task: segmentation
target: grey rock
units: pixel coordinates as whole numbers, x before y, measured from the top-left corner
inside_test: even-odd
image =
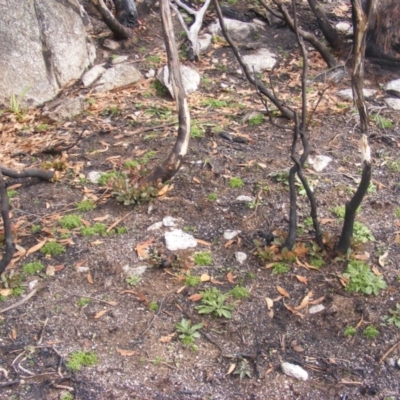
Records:
[[[127,61],[129,57],[127,56],[118,56],[114,58],[113,58],[111,63],[114,65],[115,65],[123,63]]]
[[[197,71],[185,65],[181,65],[180,68],[182,76],[183,84],[184,87],[187,95],[195,91],[196,91],[200,83],[200,76]],[[173,91],[172,86],[169,79],[169,69],[167,65],[166,65],[157,72],[157,78],[169,91],[172,97],[174,98],[174,94]]]
[[[306,381],[308,378],[308,372],[301,367],[297,365],[286,362],[282,362],[281,364],[281,368],[284,374],[296,378],[296,379]]]
[[[232,230],[226,230],[224,233],[224,239],[228,240],[232,240],[234,238],[238,235],[240,231]]]
[[[332,158],[328,156],[320,155],[318,155],[314,157],[316,158],[309,157],[308,159],[308,163],[312,165],[314,170],[318,172],[320,172],[325,169],[332,160]]]
[[[156,72],[154,69],[150,69],[145,75],[146,78],[151,78],[155,76]]]
[[[60,101],[58,100],[54,103],[56,104],[53,108],[51,103],[45,107],[49,111],[44,111],[41,115],[46,116],[54,121],[62,121],[71,118],[80,114],[84,109],[84,104],[83,100],[79,97],[75,97],[70,99],[66,98]]]
[[[104,68],[104,64],[99,64],[101,65],[96,65],[93,67],[82,76],[82,82],[85,87],[89,86],[99,78],[106,70],[106,68]]]
[[[147,231],[153,231],[161,229],[163,225],[163,222],[161,221],[157,222],[156,222],[152,224],[152,225],[147,228]]]
[[[119,64],[109,69],[106,70],[98,82],[98,86],[94,87],[96,92],[104,92],[108,91],[134,83],[140,80],[142,77],[141,73],[132,65],[128,64]]]
[[[103,47],[109,50],[115,51],[116,50],[120,49],[120,47],[121,47],[119,43],[110,39],[105,39],[103,43]]]
[[[212,41],[212,35],[207,33],[203,34],[198,36],[198,42],[200,50],[200,52],[205,52],[210,48]]]
[[[144,272],[149,268],[146,266],[130,267],[128,264],[122,267],[122,268],[126,276],[130,277],[134,275],[136,276],[140,276],[144,274]]]
[[[350,87],[349,89],[339,90],[341,91],[337,92],[337,95],[343,99],[347,100],[351,100],[353,99],[353,95],[352,90]],[[376,94],[379,91],[372,89],[366,89],[368,88],[364,89],[363,90],[364,97],[370,97]]]
[[[244,195],[241,195],[236,198],[236,200],[240,202],[246,202],[244,203],[251,202],[255,199],[253,197]]]
[[[265,70],[271,70],[275,66],[276,62],[275,55],[267,49],[263,48],[252,54],[243,56],[243,61],[247,64],[251,71],[253,71],[253,67],[255,72],[261,72]]]
[[[340,22],[335,25],[335,26],[338,32],[342,33],[346,35],[352,34],[352,28],[351,24],[350,24],[346,22]]]
[[[178,225],[178,223],[182,220],[179,218],[175,218],[171,216],[167,216],[165,217],[164,217],[162,222],[165,227],[174,227]]]
[[[165,233],[164,237],[166,242],[166,246],[168,250],[173,251],[179,250],[183,250],[197,246],[197,242],[192,235],[186,233],[179,229],[175,229]]]
[[[98,184],[100,178],[102,174],[101,172],[97,171],[91,171],[87,174],[87,178],[91,183],[96,184]]]
[[[385,98],[384,101],[388,108],[390,108],[397,111],[400,111],[400,98]]]
[[[384,88],[388,93],[397,97],[400,97],[400,79],[395,79],[397,80],[393,80],[387,83]]]
[[[224,22],[227,30],[233,40],[239,43],[246,43],[253,40],[255,36],[265,29],[257,23],[249,23],[231,19],[224,18]],[[223,37],[222,31],[220,25],[218,21],[209,26],[208,29],[210,33]]]
[[[322,304],[318,304],[318,305],[311,306],[309,309],[309,314],[315,314],[324,310],[325,308],[326,307]]]
[[[20,101],[22,105],[39,105],[54,98],[66,84],[80,78],[85,69],[94,61],[95,49],[87,35],[79,9],[79,4],[77,0],[66,1],[61,3],[53,0],[26,1],[8,1],[7,6],[1,8],[0,19],[0,71],[1,75],[0,84],[0,104],[8,105],[11,95],[22,96]]]
[[[247,258],[247,254],[243,252],[236,252],[235,255],[236,260],[240,263],[238,264],[243,264],[246,260]]]

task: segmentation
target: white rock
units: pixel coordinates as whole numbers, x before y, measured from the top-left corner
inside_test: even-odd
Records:
[[[114,58],[113,58],[111,63],[114,65],[122,63],[128,60],[129,57],[127,56],[118,56]]]
[[[183,85],[187,95],[197,90],[200,83],[200,76],[198,72],[191,68],[182,64],[180,67],[182,76]],[[172,97],[174,97],[172,86],[169,77],[169,70],[167,65],[162,68],[160,68],[157,74],[157,78],[169,91]]]
[[[226,230],[224,233],[224,239],[228,240],[232,240],[234,238],[238,235],[240,231],[232,230]]]
[[[129,277],[134,275],[137,276],[141,276],[146,271],[148,267],[146,266],[130,267],[128,264],[122,267],[122,268],[125,274]]]
[[[39,281],[37,280],[39,279],[35,279],[35,280],[29,282],[28,287],[29,290],[31,290],[36,287]]]
[[[236,252],[235,255],[236,260],[240,263],[238,264],[243,264],[247,258],[247,254],[243,252]]]
[[[163,222],[161,221],[157,222],[156,222],[152,224],[152,225],[147,228],[147,231],[153,231],[158,230],[163,226]]]
[[[82,77],[82,82],[85,87],[89,86],[99,78],[106,70],[103,65],[105,64],[99,64],[101,65],[96,65],[85,73]]]
[[[385,98],[384,101],[387,106],[388,107],[394,110],[399,111],[400,111],[400,98]]]
[[[182,220],[179,218],[175,218],[171,216],[167,216],[165,217],[164,217],[162,222],[165,227],[173,227],[177,226],[177,224]]]
[[[265,29],[257,24],[244,22],[228,18],[224,18],[224,22],[227,30],[233,40],[240,43],[246,43],[250,41],[253,41],[255,36]],[[223,37],[222,31],[220,26],[219,21],[209,25],[208,29],[210,33]]]
[[[332,161],[332,158],[328,156],[321,155],[317,155],[314,159],[310,157],[308,158],[308,162],[312,165],[314,170],[318,172],[320,172],[326,168],[328,164]]]
[[[76,271],[81,273],[86,272],[90,271],[89,270],[89,267],[85,266],[78,266],[77,268],[76,266]]]
[[[384,88],[387,92],[398,97],[400,97],[400,79],[395,79],[397,80],[393,80],[387,83]]]
[[[58,100],[55,101],[46,105],[47,110],[42,113],[42,116],[46,116],[54,121],[62,121],[76,116],[80,114],[84,109],[83,99],[78,96],[73,98],[67,98],[60,101]]]
[[[146,78],[151,78],[155,76],[156,72],[154,69],[150,69],[145,75]]]
[[[352,27],[349,23],[345,22],[340,22],[335,25],[335,26],[337,30],[341,33],[346,34],[346,35],[352,33]]]
[[[102,174],[101,172],[97,171],[91,171],[87,174],[87,178],[91,183],[96,184],[97,184]]]
[[[340,97],[346,100],[351,100],[353,99],[353,95],[352,90],[351,88],[347,89],[341,90],[336,94]],[[377,90],[371,89],[363,89],[364,98],[365,97],[370,97],[376,94],[377,92]]]
[[[117,42],[109,39],[105,39],[103,43],[103,47],[110,50],[118,50],[120,48],[120,44]]]
[[[275,55],[268,50],[269,49],[261,48],[256,53],[249,55],[243,56],[243,61],[247,64],[251,71],[253,71],[253,67],[255,72],[261,72],[265,70],[271,70],[275,66],[276,62]]]
[[[104,92],[134,83],[141,79],[142,77],[141,73],[132,65],[128,64],[118,64],[106,70],[98,82],[98,86],[94,87],[96,92]]]
[[[197,247],[197,243],[193,236],[187,233],[186,233],[179,229],[175,229],[171,231],[166,233],[165,233],[164,237],[166,242],[167,249],[171,251],[182,250],[193,247]]]
[[[198,42],[200,50],[200,52],[206,52],[209,48],[211,44],[212,40],[212,35],[207,33],[203,34],[198,36]]]
[[[244,195],[241,195],[237,197],[236,200],[240,202],[252,202],[254,200],[253,197]]]
[[[296,379],[306,381],[308,378],[308,372],[301,367],[287,362],[282,362],[281,364],[281,368],[284,374],[296,378]]]
[[[324,310],[325,308],[326,307],[322,304],[318,304],[318,305],[311,306],[309,309],[309,313],[311,314],[315,314]]]

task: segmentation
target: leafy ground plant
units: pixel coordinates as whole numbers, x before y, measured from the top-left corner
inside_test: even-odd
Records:
[[[349,263],[343,276],[348,282],[345,290],[351,292],[360,292],[367,295],[373,294],[378,295],[380,291],[386,289],[387,285],[382,276],[378,276],[374,274],[371,270],[368,265],[361,261],[354,260]]]
[[[184,319],[183,318],[181,322],[176,324],[175,326],[179,334],[179,338],[182,340],[183,344],[187,346],[191,346],[194,345],[195,340],[201,336],[199,332],[198,331],[205,325],[202,323],[192,325],[190,320]]]
[[[79,215],[74,214],[70,214],[63,217],[59,220],[59,224],[60,224],[62,228],[67,229],[72,229],[80,227],[82,225],[81,218]]]
[[[222,294],[218,289],[214,288],[210,288],[203,292],[202,293],[203,297],[200,305],[196,307],[199,314],[212,314],[215,316],[220,317],[231,318],[231,311],[235,308],[231,305],[224,304],[227,298],[227,295]]]
[[[71,353],[67,361],[67,367],[74,371],[79,371],[82,367],[86,367],[95,365],[98,363],[98,359],[97,355],[93,352],[76,351],[76,352]]]
[[[249,290],[242,286],[238,285],[236,286],[228,292],[228,295],[232,296],[236,299],[240,299],[247,298],[251,295],[250,294]]]
[[[88,199],[86,199],[78,203],[77,204],[77,209],[82,212],[87,212],[93,210],[95,207],[95,203],[92,201]]]
[[[126,281],[127,283],[132,286],[136,286],[141,280],[141,277],[136,275],[133,275],[126,279]]]
[[[280,274],[284,274],[290,271],[290,267],[287,264],[283,263],[277,263],[273,266],[272,273],[272,274],[276,274],[274,275]]]
[[[351,326],[347,326],[344,330],[344,335],[347,337],[351,337],[355,335],[357,331],[356,328],[355,328]]]
[[[188,275],[185,277],[185,281],[184,281],[186,286],[191,286],[193,287],[199,285],[201,282],[201,277],[199,276]]]
[[[96,223],[92,226],[88,226],[82,227],[80,233],[84,236],[89,236],[96,235],[107,236],[107,227],[105,224],[101,223]]]
[[[52,256],[57,256],[62,254],[66,252],[66,250],[65,246],[53,241],[49,242],[47,242],[41,249],[40,251],[44,254]]]
[[[194,255],[194,261],[195,265],[202,266],[206,266],[211,264],[213,260],[210,252],[199,252]]]
[[[239,377],[241,380],[246,377],[251,378],[251,373],[249,367],[248,361],[246,359],[242,359],[239,364],[239,365],[235,371],[234,372],[235,375],[239,375]]]
[[[366,338],[371,339],[372,339],[376,338],[379,334],[379,332],[375,326],[371,325],[370,325],[364,329],[363,334]]]
[[[32,262],[24,264],[22,268],[25,273],[33,275],[38,272],[42,271],[45,268],[43,264],[39,262]]]
[[[242,188],[244,185],[244,183],[242,179],[238,177],[231,177],[229,181],[229,187],[233,189],[238,188]]]
[[[386,323],[395,325],[396,327],[400,328],[400,305],[398,302],[396,305],[396,309],[389,309],[388,311],[389,315],[385,315],[383,318],[383,319]]]

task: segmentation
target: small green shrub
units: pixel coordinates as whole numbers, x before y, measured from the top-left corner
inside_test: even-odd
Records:
[[[33,275],[38,272],[42,271],[45,267],[42,263],[38,262],[32,262],[24,264],[22,268],[25,273]]]
[[[274,275],[280,274],[284,274],[290,271],[290,267],[287,264],[283,263],[277,263],[273,266],[272,270],[272,274],[276,274]]]
[[[83,367],[87,367],[95,365],[98,363],[98,359],[97,355],[93,352],[76,351],[76,352],[71,353],[69,357],[66,364],[68,368],[74,371],[78,371]]]
[[[148,305],[149,311],[157,311],[159,307],[157,302],[156,301],[152,301],[151,303],[150,301],[149,307]]]
[[[186,286],[191,286],[193,287],[199,285],[201,283],[201,279],[200,276],[187,275],[185,278],[185,282],[184,280]]]
[[[235,308],[231,305],[225,304],[226,299],[227,295],[222,294],[219,290],[213,287],[203,292],[201,292],[203,296],[201,300],[201,304],[195,308],[199,314],[212,314],[215,316],[220,317],[231,318],[231,311]]]
[[[70,229],[78,228],[82,225],[81,218],[79,215],[74,214],[70,214],[63,217],[59,220],[59,223],[62,228],[72,230]]]
[[[76,303],[79,307],[82,307],[90,303],[91,301],[91,299],[87,298],[83,298],[85,297],[78,299]]]
[[[218,195],[215,193],[210,193],[207,195],[207,199],[210,201],[214,201],[218,199]]]
[[[77,209],[82,212],[87,212],[93,210],[96,206],[93,200],[86,199],[82,201],[78,203],[77,204]]]
[[[247,298],[251,295],[250,294],[249,290],[242,286],[238,285],[236,286],[228,292],[228,295],[232,296],[236,299],[240,299]]]
[[[62,392],[60,395],[60,400],[74,400],[74,395],[68,392]]]
[[[127,283],[132,286],[136,286],[141,280],[141,277],[136,275],[133,275],[126,279],[126,281]]]
[[[66,250],[65,246],[53,241],[49,242],[47,242],[41,249],[40,251],[44,254],[52,256],[57,256],[62,254],[66,252]]]
[[[310,264],[311,265],[315,267],[315,268],[319,268],[323,266],[325,263],[325,261],[321,258],[311,258],[309,262]]]
[[[233,189],[238,188],[242,188],[244,185],[244,183],[242,179],[238,177],[231,177],[229,181],[229,187]]]
[[[364,329],[363,334],[366,338],[371,339],[372,339],[376,338],[379,334],[379,332],[375,326],[371,325],[370,325]]]
[[[7,190],[7,194],[9,199],[13,198],[17,196],[18,196],[18,191],[12,190]]]
[[[91,236],[96,235],[107,236],[107,227],[105,224],[101,223],[95,223],[94,225],[90,226],[86,226],[81,228],[80,233],[84,236]]]
[[[200,252],[195,254],[194,257],[194,261],[195,265],[202,266],[207,266],[211,264],[213,260],[210,252],[204,251],[206,252]]]
[[[182,319],[181,323],[176,323],[175,326],[179,335],[179,337],[182,341],[185,346],[193,346],[196,339],[200,337],[201,336],[199,332],[198,331],[203,328],[204,324],[202,323],[197,324],[192,326],[191,321],[186,319]]]
[[[191,138],[195,139],[198,138],[203,138],[204,136],[204,130],[200,127],[196,125],[193,125],[191,128],[190,134]]]
[[[349,281],[345,289],[346,291],[353,292],[360,292],[367,295],[373,294],[378,295],[380,291],[386,289],[387,285],[382,276],[376,276],[371,270],[368,265],[361,261],[354,260],[349,263],[343,276],[344,278],[349,279]]]
[[[42,229],[41,225],[32,225],[31,228],[31,233],[34,234],[40,232]]]
[[[239,364],[239,365],[236,370],[235,368],[234,374],[237,375],[239,375],[240,380],[241,380],[246,377],[251,378],[251,373],[249,367],[248,361],[246,359],[242,359]]]
[[[350,326],[347,326],[344,331],[344,335],[348,337],[351,337],[355,335],[357,331],[354,327]]]

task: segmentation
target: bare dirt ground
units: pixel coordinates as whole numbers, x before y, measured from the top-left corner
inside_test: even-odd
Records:
[[[329,88],[315,108],[325,83],[312,83],[309,92],[310,110],[316,108],[308,128],[313,154],[329,155],[334,160],[320,173],[308,166],[306,171],[316,193],[328,251],[321,254],[314,251],[308,204],[299,187],[299,228],[294,261],[281,260],[290,269],[285,273],[275,273],[276,258],[261,260],[256,251],[265,247],[264,239],[274,233],[277,241],[286,234],[289,198],[284,172],[290,168],[291,131],[274,126],[265,118],[258,122],[251,113],[264,108],[257,95],[238,71],[238,64],[224,41],[216,41],[196,66],[202,76],[201,89],[189,97],[193,129],[188,157],[166,194],[147,203],[127,207],[116,201],[109,188],[90,183],[86,177],[90,171],[115,172],[125,161],[140,160],[149,170],[167,158],[177,133],[175,103],[151,78],[140,81],[137,85],[101,95],[75,84],[61,95],[66,98],[79,93],[86,98],[87,110],[77,119],[57,124],[44,119],[40,109],[29,110],[20,118],[5,110],[2,115],[2,163],[13,168],[47,165],[59,169],[59,179],[51,183],[10,179],[7,184],[13,189],[12,218],[18,253],[1,286],[0,320],[0,386],[2,399],[73,399],[90,400],[113,399],[400,399],[400,366],[399,328],[383,321],[400,301],[400,200],[399,115],[382,108],[380,92],[368,107],[382,118],[371,119],[371,142],[373,161],[373,184],[356,219],[372,232],[365,243],[355,244],[349,259],[332,259],[331,253],[342,226],[337,206],[343,206],[355,189],[360,176],[360,156],[356,125],[359,119],[351,104],[336,97],[338,89],[350,87],[349,79]],[[294,36],[285,29],[266,28],[270,47],[278,56],[278,65],[272,77],[276,92],[291,105],[299,105],[301,63]],[[145,18],[138,41],[117,54],[127,54],[143,73],[166,63],[158,15],[152,14]],[[363,260],[387,281],[387,289],[371,296],[345,291],[341,277],[348,263],[355,259]],[[225,301],[234,307],[231,319],[198,314],[194,295],[213,287],[225,294],[237,286],[246,288],[250,296],[240,299],[230,296]],[[148,232],[147,228],[167,216],[179,218],[178,227],[200,240],[196,248],[172,254],[165,249],[164,234],[170,227]],[[61,227],[60,218],[72,214],[81,216],[84,227],[102,223],[114,229],[114,234],[84,236],[81,229]],[[71,143],[84,128],[83,139],[65,154],[56,156],[42,155],[10,158],[16,150],[32,154],[61,139]],[[175,325],[184,319],[203,324],[195,349],[184,345],[177,335]],[[305,382],[284,375],[279,366],[284,361],[301,366],[310,374]],[[79,351],[90,353],[98,359],[77,371],[71,368],[71,356]],[[66,253],[51,257],[42,254],[39,247],[52,239],[66,246]],[[393,76],[369,67],[368,86],[378,88]],[[149,266],[138,283],[128,279],[122,267]],[[310,52],[310,76],[317,76],[325,66],[316,52]],[[95,29],[94,36],[98,41],[100,58],[112,57],[99,44],[109,33],[102,26]],[[195,254],[200,251],[210,252],[212,259],[209,265],[195,265]],[[204,277],[198,286],[185,285],[186,274]],[[95,209],[84,211],[76,206],[84,199],[93,201]],[[26,263],[39,262],[45,267],[40,271],[29,273]],[[16,304],[30,292],[34,280],[39,290],[20,306]],[[316,314],[309,313],[312,299],[326,308]],[[366,337],[365,328],[373,326],[380,332],[375,338]],[[223,235],[226,230],[237,230],[240,234],[229,242]],[[241,265],[234,254],[240,250],[249,256]],[[231,177],[241,178],[243,187],[231,188]],[[253,201],[243,203],[236,200],[239,195],[251,196]],[[320,268],[309,268],[315,259],[324,260]],[[354,337],[344,334],[347,327],[354,328]],[[308,294],[304,307],[297,308]],[[140,259],[148,251],[151,258]]]

